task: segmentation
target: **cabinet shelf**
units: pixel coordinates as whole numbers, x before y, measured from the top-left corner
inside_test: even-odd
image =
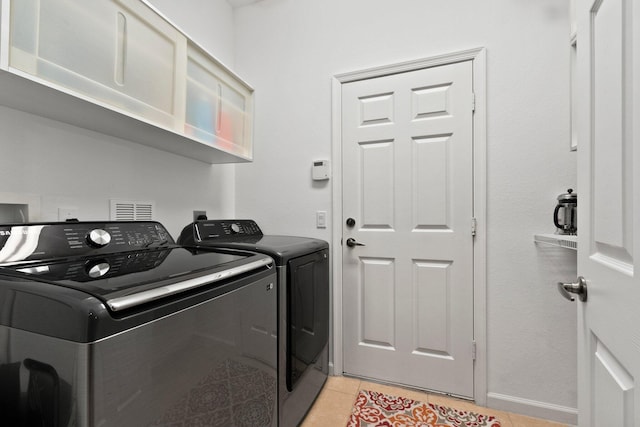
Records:
[[[9,71],[0,71],[0,105],[112,136],[128,140],[194,159],[210,163],[229,163],[250,162],[250,159],[218,149],[213,145],[190,138],[172,130],[133,117],[128,113],[120,113],[112,106],[101,105],[94,100],[90,101],[83,99],[76,94],[65,93],[61,88],[53,88],[49,83],[43,84]]]
[[[549,245],[560,247],[568,249],[577,250],[577,235],[569,235],[547,234],[534,234],[534,242]]]

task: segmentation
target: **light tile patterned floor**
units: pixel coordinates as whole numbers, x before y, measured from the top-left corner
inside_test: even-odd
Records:
[[[504,412],[478,406],[470,402],[436,394],[427,393],[345,377],[334,377],[330,376],[312,408],[301,425],[303,427],[345,427],[351,412],[352,405],[360,389],[376,391],[388,394],[405,397],[428,403],[433,403],[458,408],[464,410],[484,413],[488,415],[493,415],[500,420],[502,427],[566,427],[566,425],[511,413]]]

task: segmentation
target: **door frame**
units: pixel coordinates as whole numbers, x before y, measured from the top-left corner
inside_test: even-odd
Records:
[[[332,160],[333,164],[332,201],[332,256],[333,262],[332,285],[332,303],[333,339],[331,343],[332,349],[330,357],[330,375],[341,375],[343,370],[342,267],[342,183],[342,96],[342,85],[356,81],[465,61],[472,61],[474,101],[475,108],[473,118],[473,210],[476,221],[476,234],[473,242],[474,320],[475,363],[474,368],[474,399],[477,404],[486,406],[487,396],[486,299],[486,174],[486,48],[476,48],[431,57],[338,74],[332,76]],[[472,224],[470,219],[470,233]]]

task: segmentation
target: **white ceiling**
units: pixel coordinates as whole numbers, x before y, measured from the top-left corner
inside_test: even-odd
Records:
[[[234,8],[236,8],[244,6],[255,3],[262,0],[227,0],[228,3]]]

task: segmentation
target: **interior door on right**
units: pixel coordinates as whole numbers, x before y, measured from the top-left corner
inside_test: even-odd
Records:
[[[640,140],[640,4],[635,0],[578,0],[578,64],[578,183],[580,199],[578,205],[578,273],[587,280],[587,300],[578,304],[578,386],[579,426],[584,427],[625,427],[640,426],[640,309]]]

